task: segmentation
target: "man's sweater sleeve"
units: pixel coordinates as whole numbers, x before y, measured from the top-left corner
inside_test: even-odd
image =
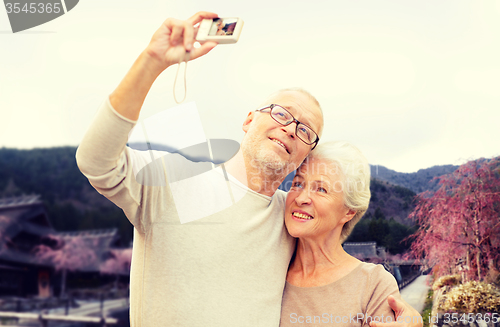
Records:
[[[99,110],[93,122],[86,133],[76,153],[77,164],[82,173],[86,176],[93,187],[100,193],[120,207],[134,226],[140,231],[144,231],[144,223],[141,219],[141,203],[144,186],[136,182],[132,167],[133,158],[134,154],[126,145],[129,133],[137,123],[122,116],[113,109],[108,97]]]

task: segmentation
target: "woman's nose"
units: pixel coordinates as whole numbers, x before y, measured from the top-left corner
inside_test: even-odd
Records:
[[[312,203],[311,202],[310,195],[308,190],[303,189],[296,198],[295,200],[298,205],[303,205]]]

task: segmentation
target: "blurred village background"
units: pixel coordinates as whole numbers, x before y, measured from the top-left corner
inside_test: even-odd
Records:
[[[129,275],[133,229],[122,211],[95,191],[77,168],[75,158],[76,147],[60,147],[25,150],[0,148],[0,325],[33,326],[94,326],[101,325],[128,326]],[[424,321],[428,321],[432,311],[475,312],[500,312],[499,272],[500,233],[500,158],[473,160],[461,166],[437,166],[412,173],[400,173],[381,166],[372,166],[371,197],[370,208],[343,246],[346,251],[364,261],[381,264],[396,277],[402,293],[417,282],[419,298],[412,305],[425,314]],[[452,300],[445,296],[460,287],[468,296]],[[435,281],[434,296],[430,285]]]

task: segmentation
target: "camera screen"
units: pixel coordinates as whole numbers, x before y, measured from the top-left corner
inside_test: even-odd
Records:
[[[216,36],[233,35],[234,30],[238,19],[236,18],[220,18],[218,19],[214,19],[208,35],[211,36]]]

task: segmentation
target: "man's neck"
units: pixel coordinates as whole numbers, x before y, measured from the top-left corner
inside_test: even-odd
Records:
[[[287,175],[285,171],[281,170],[278,171],[269,169],[255,161],[250,158],[245,158],[245,157],[240,149],[234,157],[224,164],[226,171],[247,187],[258,193],[268,196],[272,196],[276,191]]]

